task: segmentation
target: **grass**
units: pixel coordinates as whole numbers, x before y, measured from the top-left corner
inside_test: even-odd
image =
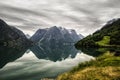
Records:
[[[81,63],[69,72],[64,73],[57,77],[57,80],[120,80],[120,74],[119,76],[120,72],[120,57],[118,56],[119,57],[113,56],[114,55],[110,53],[110,52],[106,52],[105,54],[101,56],[96,58],[96,60],[92,60],[88,62]]]
[[[109,45],[110,41],[110,36],[104,36],[102,40],[95,43],[100,46],[105,46]]]

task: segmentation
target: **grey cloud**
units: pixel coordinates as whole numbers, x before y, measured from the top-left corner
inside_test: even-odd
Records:
[[[120,8],[120,4],[119,6],[120,2],[120,0],[109,0],[111,1],[107,0],[106,5],[103,6],[110,8],[111,8],[115,7],[113,8]]]
[[[24,9],[22,9],[14,7],[7,5],[0,5],[0,10],[1,10],[0,14],[0,18],[1,18],[7,21],[14,22],[19,22],[23,23],[23,25],[19,27],[22,28],[24,27],[24,29],[30,29],[34,27],[32,26],[41,26],[40,22],[34,23],[36,20],[34,19],[31,20],[29,17],[29,15],[35,17],[33,16],[38,17],[42,17],[40,18],[45,17],[47,17],[47,15],[42,14],[44,13],[39,13],[37,12]],[[13,25],[18,27],[20,25],[16,26],[18,25]],[[31,22],[32,21],[34,22]]]
[[[73,1],[67,0],[47,0],[41,1],[43,0],[38,0],[37,2],[33,0],[29,1],[28,0],[24,0],[21,2],[20,3],[22,5],[16,5],[14,4],[19,4],[16,2],[21,0],[14,1],[16,0],[11,0],[11,2],[8,0],[0,1],[0,10],[1,10],[0,14],[0,18],[2,18],[9,22],[15,22],[22,23],[22,25],[14,25],[21,28],[22,29],[30,30],[34,28],[35,29],[49,27],[56,25],[63,26],[63,27],[76,29],[78,33],[83,33],[81,34],[87,35],[94,32],[94,31],[98,29],[107,21],[113,18],[115,18],[120,17],[120,13],[119,9],[120,7],[119,5],[120,1],[118,0],[91,0],[93,1],[87,0],[71,0]],[[23,2],[27,2],[28,3],[23,3]]]
[[[7,20],[18,21],[26,21],[23,19],[12,16],[8,14],[2,13],[0,13],[0,17],[2,18],[6,18]]]

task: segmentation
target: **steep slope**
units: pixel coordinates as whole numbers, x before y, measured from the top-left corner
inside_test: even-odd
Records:
[[[116,18],[118,19],[114,19],[107,22],[102,28],[91,35],[90,35],[79,41],[75,44],[76,48],[83,47],[112,47],[112,46],[116,47],[120,46],[120,34],[119,36],[120,32],[120,18]]]
[[[31,41],[27,39],[23,32],[12,26],[7,25],[4,21],[0,19],[0,45],[3,46],[11,47],[19,49],[23,49],[29,46],[30,46],[31,42]]]

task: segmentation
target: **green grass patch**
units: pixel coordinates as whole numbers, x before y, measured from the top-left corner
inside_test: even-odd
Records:
[[[110,36],[104,36],[102,40],[95,43],[100,46],[105,46],[109,45],[110,41]]]

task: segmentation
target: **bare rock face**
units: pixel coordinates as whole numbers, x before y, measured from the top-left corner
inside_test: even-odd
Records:
[[[2,20],[0,18],[0,45],[3,46],[11,47],[21,50],[19,49],[24,49],[31,45],[32,42],[26,38],[26,37],[23,32],[12,26],[10,26]]]

